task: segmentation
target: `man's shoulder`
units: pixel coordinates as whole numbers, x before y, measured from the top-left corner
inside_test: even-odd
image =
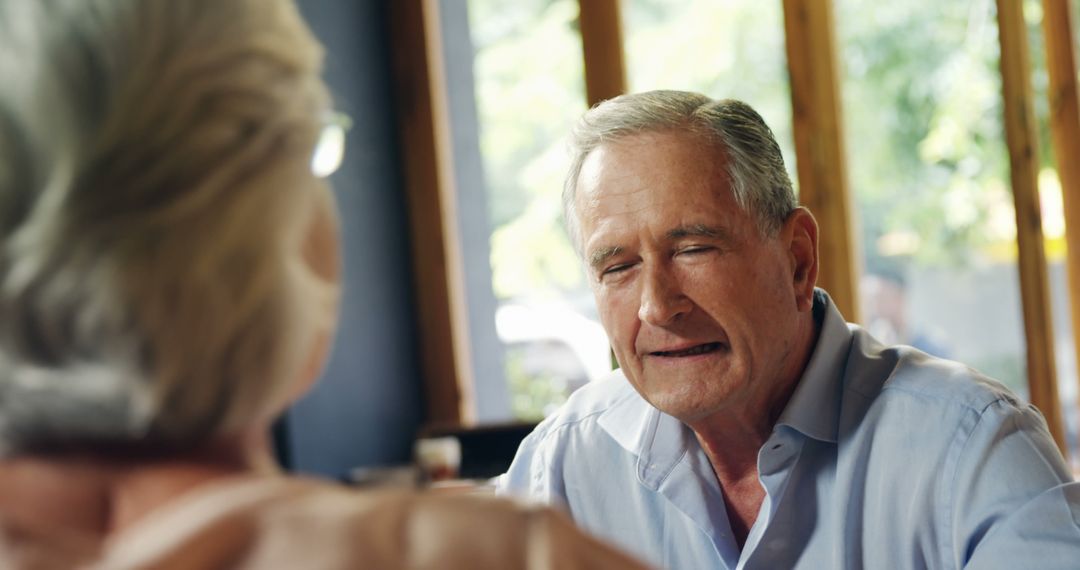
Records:
[[[880,405],[896,400],[917,400],[926,405],[969,410],[979,413],[991,405],[1000,403],[1020,408],[1024,405],[1010,389],[998,381],[963,363],[933,356],[910,346],[902,345],[885,346],[879,343],[863,330],[853,327],[854,337],[848,364],[846,390],[869,400],[878,400]]]
[[[612,371],[604,377],[588,383],[571,394],[566,403],[539,424],[531,437],[535,439],[543,439],[555,434],[573,432],[575,428],[594,425],[606,412],[623,405],[639,403],[644,404],[642,398],[630,384],[621,371],[617,369]]]
[[[844,377],[844,387],[837,427],[837,438],[849,452],[845,460],[861,469],[879,470],[881,480],[903,485],[920,480],[927,485],[944,484],[935,492],[952,493],[952,483],[960,479],[961,470],[994,458],[1007,464],[1037,463],[1048,469],[1044,482],[1054,483],[1058,472],[1066,472],[1040,412],[1019,398],[1004,385],[964,364],[932,356],[908,346],[884,346],[856,334]],[[872,456],[861,452],[872,445],[876,451]],[[1030,481],[1036,477],[1027,472],[1020,477]],[[912,461],[913,453],[917,453],[918,461]]]
[[[619,371],[614,371],[605,377],[591,382],[575,391],[564,405],[546,418],[523,440],[510,467],[497,483],[498,493],[521,493],[550,502],[566,501],[562,480],[571,472],[589,478],[594,470],[617,458],[626,457],[619,435],[633,430],[634,418],[640,421],[649,407]]]

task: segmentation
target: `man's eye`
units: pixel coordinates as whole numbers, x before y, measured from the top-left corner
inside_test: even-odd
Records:
[[[713,250],[714,248],[710,246],[689,246],[678,250],[677,254],[695,254],[708,252]]]
[[[604,269],[601,273],[601,277],[615,275],[629,269],[630,264],[617,264]]]

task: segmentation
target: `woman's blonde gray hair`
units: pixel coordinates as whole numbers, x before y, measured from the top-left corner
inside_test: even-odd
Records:
[[[333,286],[319,279],[304,261],[301,248],[312,217],[329,199],[328,189],[309,172],[309,161],[329,99],[320,77],[322,50],[289,0],[6,0],[0,4],[0,454],[52,448],[111,446],[185,446],[262,421],[286,404],[320,328],[326,326]]]
[[[740,207],[755,217],[759,231],[765,236],[774,236],[787,217],[798,206],[779,146],[771,130],[757,112],[747,104],[733,99],[714,100],[697,93],[666,90],[660,90],[620,96],[598,104],[581,118],[570,136],[571,166],[565,181],[562,199],[566,226],[572,243],[580,254],[583,245],[575,207],[578,180],[583,164],[590,153],[603,144],[640,133],[670,131],[699,137],[717,148],[717,160],[722,160],[735,198]]]

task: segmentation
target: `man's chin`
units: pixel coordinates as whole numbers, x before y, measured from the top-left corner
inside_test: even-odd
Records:
[[[669,371],[646,369],[627,375],[628,380],[640,395],[655,408],[686,423],[690,423],[707,417],[724,408],[726,403],[733,395],[733,388],[741,384],[736,376],[731,375],[728,370],[716,370],[696,371],[692,374],[673,374]]]
[[[660,391],[642,395],[651,405],[666,414],[680,420],[684,423],[691,424],[702,420],[715,413],[722,405],[722,401],[714,394],[710,394],[711,398],[701,394],[688,394],[682,391]]]

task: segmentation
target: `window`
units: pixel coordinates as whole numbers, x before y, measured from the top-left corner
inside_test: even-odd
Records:
[[[468,2],[470,35],[472,39],[478,130],[490,232],[490,281],[496,302],[494,322],[504,359],[502,374],[489,382],[506,382],[508,393],[505,408],[487,415],[537,420],[563,402],[571,390],[611,370],[607,343],[579,262],[565,234],[562,221],[561,197],[562,181],[569,164],[565,136],[585,108],[581,39],[577,29],[578,3],[574,0],[533,0],[518,2],[472,0]]]
[[[655,89],[674,89],[699,92],[714,98],[736,98],[752,104],[774,131],[781,148],[793,184],[797,183],[791,127],[791,105],[785,52],[783,15],[780,1],[734,0],[624,0],[623,7],[627,76],[630,92],[637,92]]]
[[[1001,77],[997,62],[998,38],[993,1],[943,3],[925,0],[884,5],[866,0],[841,0],[837,6],[838,44],[844,72],[842,79],[851,185],[859,219],[864,268],[860,283],[863,324],[883,342],[910,344],[932,354],[965,362],[1001,381],[1020,394],[1026,394],[1025,350],[1016,257],[1016,229],[1002,121]]]

